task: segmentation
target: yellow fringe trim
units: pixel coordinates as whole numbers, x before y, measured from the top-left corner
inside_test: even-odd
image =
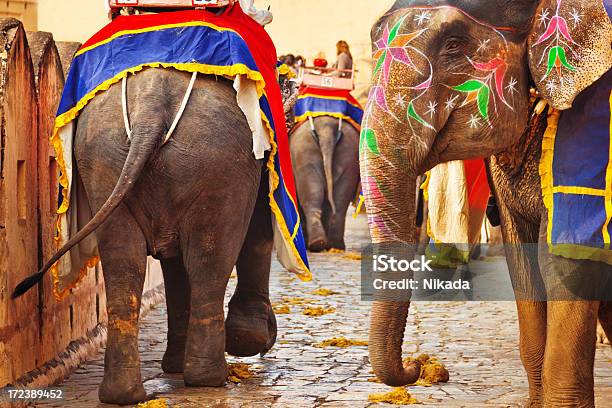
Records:
[[[356,219],[360,215],[365,201],[365,197],[362,195],[359,196],[358,204],[356,208],[354,215],[353,213],[353,218]]]
[[[542,144],[542,153],[540,161],[539,171],[541,179],[541,185],[543,201],[548,213],[547,240],[550,249],[552,249],[552,234],[553,222],[554,202],[553,198],[554,192],[553,168],[554,148],[560,112],[552,107],[547,119],[547,128],[544,134]]]
[[[306,120],[310,117],[314,118],[326,116],[344,120],[351,124],[357,131],[361,132],[361,126],[349,116],[337,113],[319,112],[308,112],[295,118],[295,123],[300,123]]]
[[[51,270],[53,285],[53,295],[57,302],[64,300],[71,290],[76,288],[86,275],[89,268],[95,267],[100,261],[99,256],[95,256],[87,261],[84,267],[80,270],[76,279],[68,286],[62,290],[60,289],[59,266],[59,261],[52,265]],[[56,227],[57,235],[54,239],[58,249],[60,248],[61,230],[61,219],[58,215],[56,222]]]
[[[68,286],[63,290],[60,290],[59,272],[58,267],[58,263],[54,264],[51,269],[52,273],[53,281],[53,291],[54,297],[57,302],[61,302],[68,294],[69,296],[71,290],[76,288],[84,278],[87,274],[89,268],[93,268],[100,262],[100,258],[97,256],[88,260],[85,265],[80,271],[77,279]]]
[[[96,43],[86,48],[81,49],[75,54],[75,58],[78,56],[98,47],[111,42],[116,39],[123,36],[156,31],[167,29],[185,27],[194,27],[201,26],[213,28],[217,31],[225,32],[226,31],[232,32],[240,36],[235,30],[228,28],[215,25],[210,23],[199,21],[193,21],[191,22],[170,24],[146,27],[147,28],[132,30],[126,30],[118,32],[106,39],[98,43]]]
[[[228,67],[191,63],[182,64],[172,63],[152,62],[133,67],[122,72],[110,79],[105,81],[78,101],[75,107],[56,118],[54,131],[50,140],[56,152],[55,158],[60,170],[59,184],[61,185],[63,201],[61,207],[57,210],[58,218],[56,225],[57,235],[55,239],[58,244],[61,236],[60,216],[66,213],[69,207],[68,180],[62,142],[58,132],[77,117],[82,109],[99,93],[107,90],[113,85],[119,82],[130,74],[134,74],[147,67],[154,68],[172,68],[186,72],[197,72],[208,75],[216,75],[232,77],[243,75],[256,82],[256,86],[259,99],[264,93],[265,81],[261,73],[252,70],[243,64],[237,64]],[[280,179],[274,168],[274,159],[277,149],[271,125],[262,110],[262,117],[269,131],[272,152],[267,166],[273,177],[274,183],[270,187],[270,205],[285,239],[290,243],[293,252],[300,266],[305,272],[296,275],[304,281],[309,281],[313,278],[310,270],[306,267],[293,242],[299,230],[300,220],[298,211],[298,220],[292,235],[289,231],[279,207],[274,198],[273,194],[280,183]],[[54,285],[54,296],[59,302],[73,289],[77,286],[87,273],[87,269],[95,266],[100,261],[99,257],[94,257],[87,262],[80,272],[77,280],[64,290],[59,290],[59,260],[51,269]],[[295,204],[290,195],[291,201]]]
[[[427,171],[425,174],[425,179],[422,183],[420,187],[423,191],[424,200],[429,202],[429,192],[428,192],[430,181],[431,175],[431,171]],[[426,220],[424,220],[426,223],[427,234],[430,239],[434,240],[435,243],[440,244],[441,242],[436,240],[434,236],[433,235],[433,230],[432,232],[430,221],[428,216]]]
[[[303,281],[307,282],[312,280],[312,273],[303,261],[293,241],[297,235],[301,221],[299,211],[297,211],[297,221],[293,233],[290,232],[286,223],[283,218],[282,213],[274,197],[274,193],[277,189],[280,183],[280,178],[275,169],[274,164],[274,160],[278,150],[278,147],[275,141],[275,134],[269,121],[263,111],[261,111],[262,118],[268,130],[270,137],[271,151],[267,165],[267,167],[272,177],[272,181],[269,194],[270,205],[285,241],[289,243],[293,254],[299,266],[304,272],[295,274]],[[296,209],[298,208],[290,194],[289,195],[290,199],[293,203]]]
[[[609,155],[609,159],[608,166],[606,172],[606,178],[605,205],[607,218],[604,224],[603,229],[603,235],[605,247],[608,251],[610,249],[611,239],[608,228],[609,225],[612,220],[612,91],[609,98],[609,107],[611,116],[610,121],[609,135],[610,135]]]
[[[612,265],[612,252],[608,249],[597,248],[572,244],[556,244],[549,247],[552,254],[566,258],[571,259],[589,260],[599,262],[603,262]]]
[[[352,106],[361,109],[363,109],[360,105],[353,103],[344,97],[326,96],[306,93],[299,96],[298,95],[298,100],[303,99],[309,98],[309,97],[313,98],[322,99],[334,100],[345,101]]]
[[[431,175],[431,171],[427,171],[425,174],[425,178],[420,187],[423,191],[424,199],[425,201],[429,201],[429,195],[428,191]]]

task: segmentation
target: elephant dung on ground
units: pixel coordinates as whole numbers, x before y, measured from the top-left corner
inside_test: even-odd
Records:
[[[344,237],[346,213],[349,205],[356,197],[359,181],[359,164],[358,160],[359,140],[359,132],[349,123],[330,116],[321,116],[313,119],[314,132],[307,120],[290,134],[290,147],[299,204],[306,227],[305,234],[309,250],[317,252],[329,249],[345,249]]]
[[[539,164],[544,130],[549,119],[544,112],[537,113],[529,92],[532,81],[555,108],[566,109],[586,88],[610,85],[612,25],[601,0],[532,0],[475,2],[464,0],[400,0],[373,26],[374,76],[363,125],[360,159],[362,182],[374,244],[414,242],[414,185],[416,177],[441,162],[490,156],[490,175],[500,208],[508,261],[517,299],[520,333],[520,353],[529,380],[530,406],[594,406],[593,369],[597,315],[608,334],[612,328],[611,302],[595,300],[574,301],[565,284],[587,282],[591,288],[604,290],[610,283],[610,266],[589,261],[576,261],[549,255],[546,244],[547,216],[540,189]],[[393,302],[383,299],[373,302],[370,335],[370,359],[376,375],[386,384],[397,386],[414,382],[419,376],[419,364],[402,365],[402,343],[410,301]]]

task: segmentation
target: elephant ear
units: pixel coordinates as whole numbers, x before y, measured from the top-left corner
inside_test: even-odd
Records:
[[[542,0],[536,12],[532,28],[528,38],[528,51],[531,74],[541,95],[551,103],[553,107],[562,110],[569,109],[577,95],[597,80],[612,67],[612,21],[603,0]]]

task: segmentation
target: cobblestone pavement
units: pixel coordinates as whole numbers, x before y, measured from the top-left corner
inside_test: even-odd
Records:
[[[360,270],[359,262],[354,255],[367,240],[365,217],[348,221],[347,254],[310,254],[311,266],[316,275],[314,282],[304,284],[288,274],[275,262],[273,266],[272,290],[273,302],[279,302],[283,296],[306,298],[306,305],[290,305],[291,313],[277,315],[279,330],[278,342],[271,352],[263,358],[240,359],[229,357],[228,362],[248,362],[255,376],[240,383],[216,389],[189,389],[184,387],[180,376],[163,374],[160,365],[165,346],[166,323],[164,306],[160,305],[147,315],[142,323],[140,337],[142,367],[146,390],[151,397],[166,398],[170,406],[191,407],[213,406],[244,407],[362,407],[374,405],[367,402],[369,393],[390,391],[387,386],[367,381],[372,378],[366,346],[343,348],[316,348],[314,344],[335,336],[342,336],[354,340],[367,340],[369,304],[359,298]],[[427,353],[440,359],[450,371],[450,383],[428,387],[410,387],[409,391],[423,407],[520,407],[527,395],[527,385],[519,357],[515,305],[511,302],[415,302],[411,308],[404,348],[404,353]],[[101,353],[99,358],[76,371],[61,387],[68,399],[58,406],[72,406],[80,408],[104,406],[97,401],[97,387],[103,375],[103,357]],[[596,366],[597,407],[612,406],[612,351],[609,346],[598,345]],[[307,317],[301,311],[308,305],[336,308],[336,312],[318,317]],[[314,295],[312,291],[324,287],[341,293],[326,297]]]

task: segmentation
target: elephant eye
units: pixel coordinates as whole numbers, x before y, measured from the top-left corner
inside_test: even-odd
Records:
[[[445,52],[450,53],[456,53],[460,51],[464,43],[463,39],[462,39],[458,37],[450,37],[445,40],[444,48]]]

